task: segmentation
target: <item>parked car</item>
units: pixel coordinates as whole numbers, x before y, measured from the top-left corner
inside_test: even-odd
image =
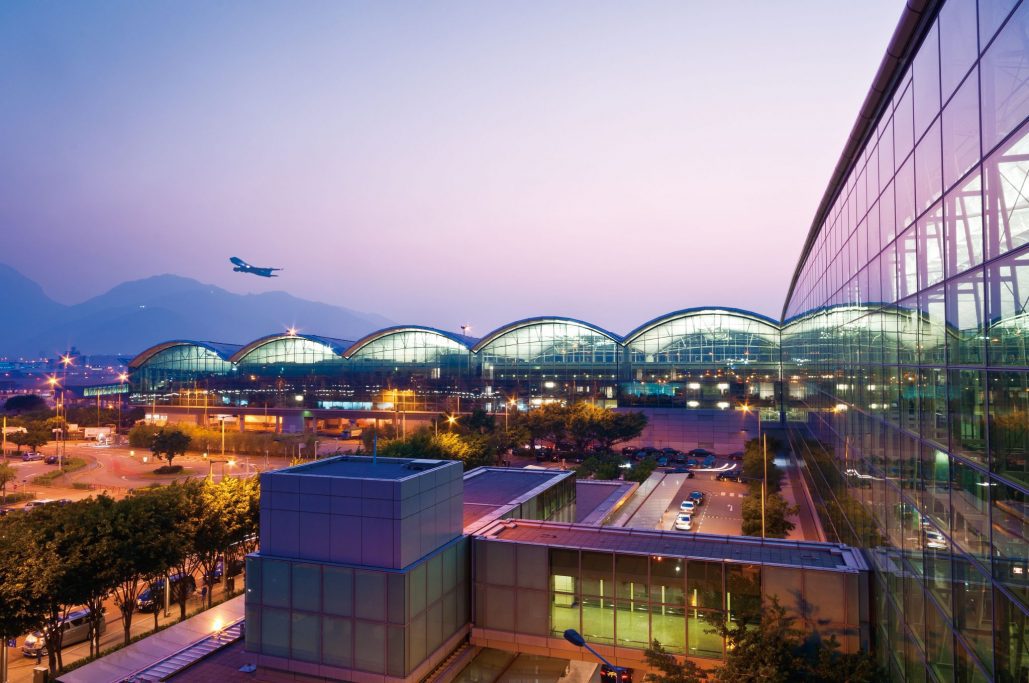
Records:
[[[733,461],[742,461],[744,456],[744,451],[736,451],[731,453],[727,456],[728,460]]]
[[[22,454],[22,460],[25,462],[36,461],[44,460],[44,456],[40,453],[30,451]]]
[[[142,591],[137,599],[137,610],[141,612],[150,612],[159,609],[163,603],[165,586],[164,579],[159,579]],[[196,589],[196,581],[192,575],[175,574],[170,577],[173,597],[177,586],[181,582],[185,581],[187,588],[187,594],[192,594]]]
[[[44,459],[44,463],[50,465],[58,464],[60,460],[59,456],[53,454],[47,455]]]
[[[697,458],[705,458],[709,456],[714,456],[715,454],[711,451],[704,448],[697,448],[689,451],[687,455]]]
[[[663,467],[668,466],[668,459],[665,455],[660,455],[657,459],[657,465]]]
[[[710,468],[714,467],[716,463],[716,459],[714,455],[710,455],[704,458],[703,465],[706,468]]]
[[[52,499],[38,499],[36,500],[31,500],[26,503],[23,508],[26,512],[37,508],[52,504],[57,504],[59,501]]]
[[[673,460],[675,463],[685,465],[686,463],[686,458],[685,454],[679,451],[674,455]]]
[[[687,531],[692,529],[692,516],[687,513],[680,513],[677,517],[673,527],[677,530],[683,530]]]
[[[693,468],[699,467],[699,462],[695,459],[688,459],[686,462],[686,466]]]
[[[90,609],[80,609],[69,613],[62,621],[63,634],[61,641],[62,648],[86,641],[89,636],[89,623]],[[23,656],[35,658],[40,656],[44,657],[49,656],[45,638],[42,632],[36,631],[27,636],[22,647]],[[99,628],[102,635],[106,629],[106,620],[101,620]]]
[[[696,507],[696,503],[691,499],[687,499],[682,501],[680,505],[680,511],[686,513],[693,513]]]
[[[705,494],[700,491],[693,491],[689,494],[688,499],[693,501],[698,507],[703,504],[705,500]]]
[[[741,474],[736,470],[729,470],[727,471],[719,472],[716,477],[716,480],[721,481],[730,481],[739,482],[741,478]]]
[[[638,449],[634,447],[629,446],[628,447],[624,447],[621,451],[623,455],[630,457],[636,456]]]

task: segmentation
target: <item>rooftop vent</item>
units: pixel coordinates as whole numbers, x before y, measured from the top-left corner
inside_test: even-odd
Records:
[[[443,461],[422,459],[418,459],[410,462],[405,465],[406,469],[417,471],[425,471],[437,467],[442,464]]]

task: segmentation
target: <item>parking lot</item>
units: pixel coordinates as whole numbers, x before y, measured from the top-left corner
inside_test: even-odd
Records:
[[[743,498],[747,492],[747,486],[741,483],[715,480],[716,472],[696,472],[694,478],[685,480],[669,502],[657,528],[664,530],[672,529],[682,503],[692,491],[701,491],[704,495],[704,502],[698,506],[693,514],[691,531],[681,533],[702,533],[726,535],[739,535],[741,530],[741,511]]]

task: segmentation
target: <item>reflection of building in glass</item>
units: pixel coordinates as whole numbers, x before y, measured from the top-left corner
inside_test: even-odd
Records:
[[[782,345],[784,393],[791,416],[807,423],[789,422],[792,445],[807,461],[805,472],[822,500],[823,524],[838,540],[867,549],[874,571],[877,652],[895,679],[1024,681],[1029,675],[1026,617],[1029,612],[1029,507],[1029,388],[1026,337],[1029,332],[1029,80],[1025,37],[1029,32],[1029,4],[950,1],[932,4],[924,16],[907,15],[889,53],[908,57],[884,64],[814,221],[783,311]]]

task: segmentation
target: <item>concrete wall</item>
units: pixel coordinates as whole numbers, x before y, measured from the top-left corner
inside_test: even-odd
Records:
[[[640,438],[622,445],[641,447],[650,446],[659,448],[671,447],[686,451],[695,448],[706,448],[720,454],[726,454],[743,449],[744,441],[757,436],[757,419],[755,414],[732,409],[721,410],[670,408],[617,408],[619,412],[635,411],[645,413],[648,418],[648,424]]]

